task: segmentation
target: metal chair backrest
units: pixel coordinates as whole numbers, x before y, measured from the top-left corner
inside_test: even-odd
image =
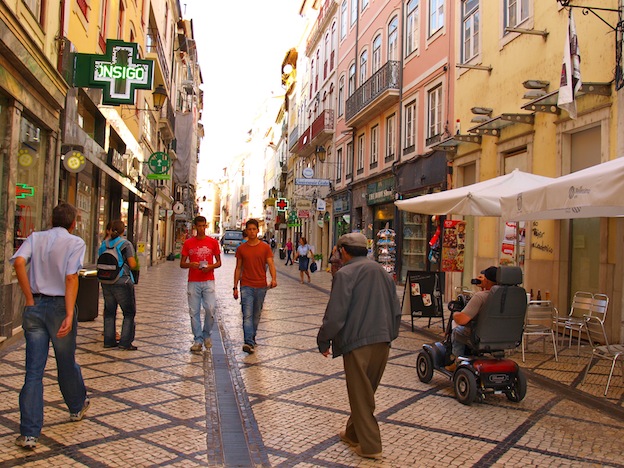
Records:
[[[609,347],[609,344],[605,328],[604,327],[604,321],[595,316],[586,315],[585,318],[586,319],[585,326],[592,348],[602,345]]]
[[[597,317],[600,321],[604,323],[608,307],[609,299],[607,295],[603,294],[594,294],[593,300],[590,307],[590,315],[593,317]]]
[[[578,319],[582,319],[586,315],[591,315],[591,308],[593,300],[593,294],[588,292],[579,291],[574,294],[570,310],[569,317],[573,317]]]
[[[555,316],[556,309],[550,300],[544,300],[536,301],[537,300],[528,302],[526,317],[525,318],[525,326],[535,325],[540,326],[548,327],[548,328],[552,327]]]

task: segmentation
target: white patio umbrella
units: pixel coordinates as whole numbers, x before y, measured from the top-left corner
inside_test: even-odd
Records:
[[[502,216],[505,220],[515,221],[601,217],[609,217],[624,216],[624,157],[603,163],[554,179],[548,184],[533,188],[525,188],[517,193],[507,194],[501,198]]]
[[[394,202],[400,210],[411,212],[434,215],[444,215],[448,214],[501,217],[501,208],[500,201],[501,197],[507,195],[512,197],[524,190],[545,185],[555,179],[524,172],[516,169],[511,173],[467,186]]]

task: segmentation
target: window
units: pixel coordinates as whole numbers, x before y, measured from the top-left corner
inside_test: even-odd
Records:
[[[351,0],[351,14],[350,23],[352,26],[356,22],[358,14],[357,8],[358,0]]]
[[[419,45],[419,0],[410,0],[407,5],[406,37],[406,56],[417,50]]]
[[[357,173],[359,174],[363,173],[364,165],[365,140],[365,136],[366,135],[362,134],[358,137],[358,143],[357,166]]]
[[[375,125],[371,130],[371,137],[370,160],[370,167],[373,168],[377,167],[378,161],[378,156],[379,134],[379,126]]]
[[[347,31],[347,0],[344,0],[341,5],[340,29],[340,38],[343,39],[346,37]]]
[[[394,159],[395,151],[395,136],[396,132],[395,125],[395,113],[386,119],[386,152],[385,159],[390,160]]]
[[[372,67],[372,73],[374,73],[381,68],[381,44],[382,42],[381,35],[379,35],[374,39],[373,44]]]
[[[360,57],[360,85],[364,83],[366,81],[367,75],[367,73],[368,51],[363,51]]]
[[[432,36],[434,34],[444,26],[444,0],[429,0],[429,36]]]
[[[324,63],[323,70],[323,80],[324,82],[327,78],[330,67],[329,64],[329,60],[331,55],[330,42],[330,34],[328,33],[325,37],[325,42],[323,62]]]
[[[36,18],[37,22],[41,23],[42,19],[42,9],[41,0],[24,0],[24,2],[35,18]]]
[[[107,26],[108,8],[108,0],[102,0],[100,7],[101,7],[100,12],[100,20],[99,22],[100,26],[99,41],[99,45],[104,52],[106,49]]]
[[[416,101],[413,101],[405,107],[405,137],[404,148],[411,151],[415,148],[416,136]]]
[[[442,133],[442,86],[439,85],[428,92],[428,121],[427,138],[430,139]]]
[[[342,177],[343,159],[343,152],[342,148],[337,150],[337,156],[335,174],[335,180],[337,181],[341,181]]]
[[[479,54],[479,0],[465,0],[462,4],[462,60],[464,63],[469,61]]]
[[[529,16],[529,0],[504,0],[505,6],[504,13],[505,11],[505,27],[515,27],[519,25],[526,20]]]
[[[398,38],[398,18],[394,17],[391,21],[388,27],[388,61],[394,60],[398,60],[397,48]]]
[[[339,81],[338,92],[338,116],[339,116],[343,115],[344,111],[345,93],[344,95],[345,78],[346,77],[342,76]]]
[[[336,40],[336,23],[332,23],[331,34],[331,46],[329,70],[333,70],[335,66],[335,62]]]
[[[355,80],[356,68],[355,64],[352,64],[349,70],[348,92],[348,96],[350,96],[355,92],[356,86]]]
[[[362,11],[368,6],[369,2],[369,0],[361,0],[361,11]]]
[[[85,18],[87,18],[87,15],[89,7],[87,0],[77,0],[78,7],[79,7]]]
[[[117,38],[123,40],[123,31],[125,16],[125,9],[123,1],[120,1],[119,8],[118,23]]]
[[[347,144],[346,165],[346,179],[352,179],[353,177],[353,159],[354,153],[353,142],[351,142]]]

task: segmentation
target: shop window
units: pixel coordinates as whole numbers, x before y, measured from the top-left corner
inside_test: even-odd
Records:
[[[37,22],[41,23],[42,17],[42,4],[41,0],[24,0],[24,2],[33,15],[37,21]]]
[[[18,161],[17,168],[16,191],[16,206],[14,226],[14,250],[16,251],[23,242],[32,232],[42,230],[42,212],[43,186],[47,145],[47,132],[23,116],[20,123],[19,149],[16,156]]]

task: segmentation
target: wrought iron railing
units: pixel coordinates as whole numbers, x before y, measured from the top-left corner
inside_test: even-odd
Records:
[[[396,61],[389,61],[377,71],[347,99],[345,117],[348,122],[351,119],[383,93],[388,90],[399,90],[400,86],[400,62]]]

